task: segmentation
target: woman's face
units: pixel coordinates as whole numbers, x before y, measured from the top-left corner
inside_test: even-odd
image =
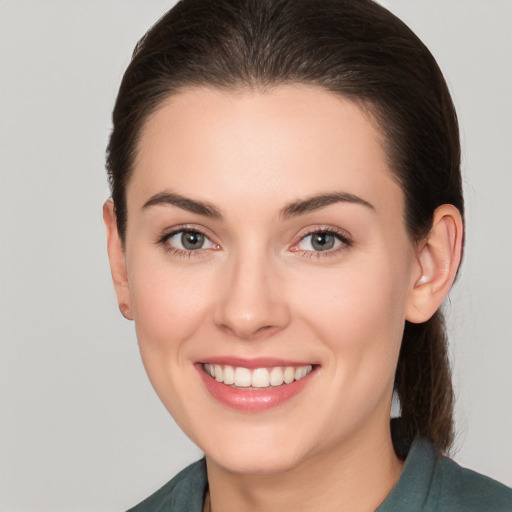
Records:
[[[349,451],[359,442],[388,435],[393,379],[411,290],[420,273],[415,251],[404,226],[404,197],[390,170],[381,144],[382,136],[368,114],[349,101],[315,87],[281,86],[270,92],[223,92],[205,88],[189,89],[171,97],[149,119],[143,131],[127,193],[126,265],[130,307],[134,318],[144,366],[157,393],[178,424],[212,461],[231,471],[249,473],[284,471],[323,454]]]

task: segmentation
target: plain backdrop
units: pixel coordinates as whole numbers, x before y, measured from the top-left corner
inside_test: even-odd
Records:
[[[0,0],[0,333],[1,337],[0,396],[1,401],[0,508],[2,512],[40,511],[57,512],[124,510],[150,494],[189,462],[202,455],[178,429],[153,392],[141,364],[132,325],[119,315],[110,279],[100,207],[108,195],[104,167],[104,152],[110,128],[110,115],[122,73],[138,38],[173,2],[159,0]],[[457,399],[457,434],[455,458],[458,462],[512,485],[512,200],[512,30],[512,1],[506,0],[389,0],[382,2],[413,28],[436,56],[452,91],[461,122],[464,182],[467,204],[467,240],[465,262],[447,305]]]

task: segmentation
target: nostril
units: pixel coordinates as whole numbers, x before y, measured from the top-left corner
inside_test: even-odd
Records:
[[[244,340],[255,340],[264,337],[268,337],[281,330],[281,326],[266,325],[259,327],[258,326],[244,325],[237,324],[236,326],[225,324],[217,325],[226,335]]]

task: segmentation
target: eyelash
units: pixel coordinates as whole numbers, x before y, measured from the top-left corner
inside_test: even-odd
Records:
[[[290,249],[293,252],[302,253],[302,257],[315,258],[330,257],[337,254],[341,251],[350,247],[353,245],[351,238],[344,232],[331,227],[318,227],[303,234],[298,241],[294,243]],[[209,236],[202,230],[196,227],[184,225],[176,227],[171,231],[165,233],[157,239],[157,244],[162,246],[170,254],[182,257],[196,257],[201,255],[202,249],[190,250],[182,250],[169,244],[169,239],[178,234],[186,232],[193,233],[197,233],[203,236],[213,244],[215,249],[219,248],[218,244],[212,242]],[[338,247],[333,249],[328,249],[324,251],[317,251],[305,250],[298,248],[299,244],[308,237],[319,233],[333,236],[342,244]]]
[[[315,258],[319,258],[332,257],[338,255],[339,252],[351,247],[354,243],[347,233],[332,227],[324,227],[320,226],[303,234],[296,243],[294,243],[291,249],[294,252],[302,252],[302,257]],[[303,250],[297,247],[299,244],[308,237],[312,236],[319,233],[333,236],[336,239],[342,244],[339,247],[322,251]]]
[[[178,234],[183,233],[196,233],[204,236],[208,240],[217,248],[218,245],[211,241],[210,237],[202,230],[194,226],[195,227],[184,225],[175,228],[170,231],[165,233],[157,240],[157,244],[162,246],[168,253],[182,257],[195,257],[200,256],[202,252],[200,249],[192,250],[180,249],[169,244],[169,239]]]

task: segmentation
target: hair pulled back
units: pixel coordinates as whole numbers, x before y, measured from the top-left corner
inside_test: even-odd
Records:
[[[126,188],[132,172],[139,138],[145,122],[166,98],[187,87],[206,86],[229,90],[248,89],[266,90],[281,84],[306,84],[320,87],[358,102],[376,119],[385,137],[385,148],[390,166],[405,195],[405,222],[411,239],[418,241],[429,232],[435,208],[445,203],[454,204],[463,215],[463,202],[460,171],[460,148],[457,118],[444,78],[430,52],[406,25],[384,8],[369,0],[182,0],[156,23],[138,43],[122,81],[113,113],[113,127],[107,151],[107,167],[120,235],[124,241],[127,219]],[[448,451],[453,439],[453,396],[443,316],[439,310],[429,321],[418,325],[406,322],[395,379],[395,388],[401,403],[401,417],[393,426],[393,441],[398,455],[403,457],[414,437],[418,435],[431,439],[441,451]]]

